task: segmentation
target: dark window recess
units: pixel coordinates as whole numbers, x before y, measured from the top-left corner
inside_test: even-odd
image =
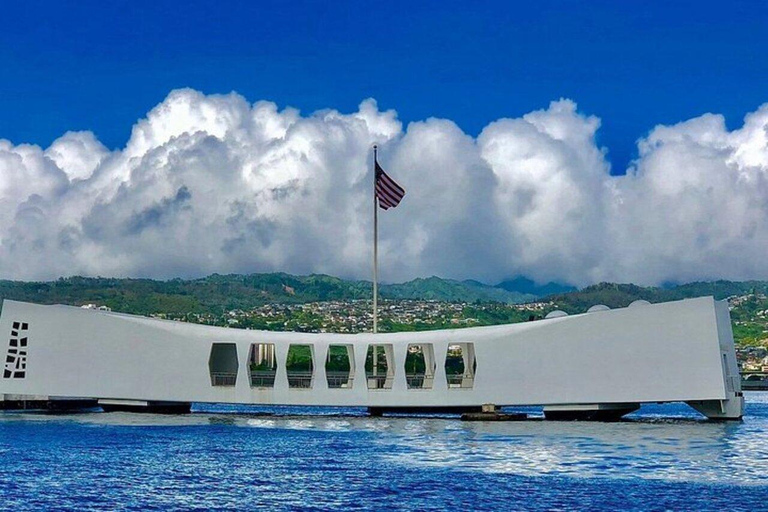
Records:
[[[394,381],[395,372],[394,363],[394,350],[392,344],[370,344],[366,353],[365,369],[367,385],[368,389],[391,389]]]
[[[235,386],[237,378],[238,369],[237,348],[235,343],[214,343],[212,346],[209,359],[209,369],[212,386]]]
[[[298,389],[308,389],[312,387],[314,364],[314,358],[312,346],[308,345],[290,345],[286,360],[286,370],[289,388]]]
[[[260,343],[256,344],[252,344],[249,353],[249,375],[251,387],[260,388],[273,388],[277,370],[277,362],[276,358],[275,345],[270,343]]]
[[[347,389],[352,388],[352,382],[354,375],[354,350],[352,345],[329,345],[328,352],[325,365],[327,382],[328,387],[334,389]]]

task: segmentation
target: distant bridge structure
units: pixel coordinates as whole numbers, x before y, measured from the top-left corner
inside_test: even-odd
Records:
[[[742,371],[741,374],[742,381],[741,386],[744,391],[763,391],[768,390],[768,372],[758,371]]]

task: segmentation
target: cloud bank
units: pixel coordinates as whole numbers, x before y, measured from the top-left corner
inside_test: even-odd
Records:
[[[595,143],[600,119],[580,113],[573,101],[562,99],[520,118],[496,120],[474,139],[450,120],[430,118],[404,127],[393,110],[380,111],[374,100],[365,100],[353,114],[324,110],[308,115],[264,101],[252,104],[238,94],[207,96],[191,89],[175,90],[135,125],[124,149],[110,151],[90,132],[67,132],[47,149],[0,139],[0,277],[8,279],[47,279],[76,274],[113,276],[190,277],[211,273],[283,271],[295,273],[321,272],[346,277],[369,278],[372,230],[371,144],[379,143],[382,166],[408,190],[401,207],[380,214],[381,275],[386,282],[428,275],[496,281],[518,275],[583,285],[605,280],[647,284],[717,278],[768,279],[768,103],[746,116],[743,127],[729,132],[721,115],[708,114],[670,126],[658,126],[638,142],[639,156],[624,176],[611,176],[605,149]]]

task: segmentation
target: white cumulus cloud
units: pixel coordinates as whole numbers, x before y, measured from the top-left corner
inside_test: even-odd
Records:
[[[575,102],[563,99],[516,119],[500,119],[488,125],[476,139],[449,120],[432,118],[403,127],[394,111],[381,111],[374,100],[365,100],[353,114],[326,109],[308,115],[264,101],[250,103],[238,94],[207,96],[191,89],[175,90],[134,126],[130,138],[122,150],[110,151],[90,132],[68,132],[46,148],[0,140],[0,278],[45,279],[74,274],[119,276],[186,277],[229,272],[284,271],[298,273],[323,272],[346,277],[369,278],[372,240],[371,146],[379,143],[382,166],[408,190],[401,207],[380,214],[381,274],[386,282],[428,275],[495,281],[518,275],[582,285],[602,280],[653,283],[717,278],[768,278],[768,104],[748,114],[742,127],[729,132],[721,115],[708,114],[670,126],[658,126],[638,142],[639,157],[625,175],[612,176],[605,149],[595,143],[600,119],[580,113]]]

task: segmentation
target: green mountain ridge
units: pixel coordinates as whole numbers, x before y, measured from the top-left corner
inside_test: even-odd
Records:
[[[81,305],[91,303],[107,306],[116,311],[145,315],[160,313],[174,314],[199,313],[219,314],[231,310],[245,310],[271,303],[301,304],[306,302],[364,300],[371,297],[371,282],[362,280],[346,280],[323,274],[300,276],[285,273],[244,274],[216,275],[195,279],[172,279],[166,281],[136,278],[71,277],[45,282],[0,281],[0,298],[40,303]],[[623,307],[638,299],[659,302],[712,294],[717,299],[751,292],[766,293],[768,289],[767,281],[715,281],[690,283],[668,288],[639,286],[631,284],[601,283],[578,290],[546,296],[546,300],[569,313],[583,312],[592,305],[604,304],[612,308]],[[486,303],[490,302],[512,304],[543,299],[538,295],[513,289],[509,281],[503,282],[507,289],[471,280],[460,281],[433,277],[419,278],[404,283],[380,285],[381,297],[387,299],[433,300],[447,302]],[[527,292],[531,290],[531,281],[523,280],[522,285]],[[539,290],[561,286],[550,283]]]
[[[147,315],[159,312],[172,314],[189,313],[217,313],[237,309],[247,309],[270,303],[304,303],[321,301],[370,299],[372,291],[372,282],[360,280],[346,280],[322,274],[299,276],[285,273],[244,274],[216,275],[195,279],[172,279],[166,281],[138,278],[69,277],[47,282],[0,281],[0,298],[48,304],[62,304],[81,305],[91,303],[107,306],[116,311]],[[381,284],[379,288],[382,297],[388,299],[411,299],[453,302],[492,302],[515,303],[536,299],[533,295],[501,289],[474,281],[460,281],[431,277],[416,279],[402,284]]]
[[[549,282],[543,285],[535,283],[533,280],[520,276],[500,282],[495,287],[511,291],[514,291],[538,297],[562,293],[566,293],[576,291],[576,287],[553,282]]]
[[[10,299],[44,304],[68,304],[77,306],[91,303],[109,307],[114,311],[148,316],[153,315],[215,325],[228,325],[233,311],[240,311],[237,315],[239,327],[275,330],[287,330],[317,328],[325,322],[321,314],[305,312],[299,305],[312,302],[341,301],[353,316],[359,313],[359,306],[350,301],[370,299],[372,287],[369,281],[343,279],[321,274],[299,276],[283,273],[242,275],[212,275],[197,279],[173,279],[165,281],[133,278],[71,277],[49,282],[0,281],[0,299]],[[418,330],[453,327],[456,320],[461,325],[487,325],[524,321],[533,316],[539,317],[556,308],[572,314],[584,312],[593,305],[604,304],[612,308],[624,307],[638,299],[659,302],[709,295],[721,300],[732,296],[744,296],[730,312],[738,345],[764,345],[768,336],[768,320],[763,312],[768,310],[768,281],[728,281],[698,282],[669,287],[645,287],[632,284],[601,283],[578,290],[541,297],[531,294],[531,281],[520,281],[523,290],[510,290],[472,280],[459,281],[432,276],[398,284],[383,284],[380,288],[383,299],[436,301],[431,306],[440,318],[418,322],[389,320],[383,310],[381,319],[386,330]],[[270,304],[278,317],[268,321],[249,312]],[[533,309],[515,307],[516,302],[544,301],[549,304]],[[562,286],[550,283],[536,289],[540,291]],[[465,303],[457,309],[448,303]],[[504,286],[512,289],[509,280]]]
[[[577,291],[547,296],[547,300],[554,302],[559,308],[569,313],[580,313],[597,304],[603,304],[611,308],[625,307],[635,300],[646,300],[653,303],[670,301],[703,296],[712,296],[716,299],[721,300],[732,296],[768,292],[768,281],[750,281],[738,282],[719,280],[710,282],[694,282],[668,288],[656,287],[644,287],[632,284],[602,283],[586,287]]]
[[[402,299],[436,300],[451,302],[494,302],[517,303],[530,301],[536,299],[536,295],[522,293],[512,290],[507,290],[471,280],[460,281],[440,278],[436,276],[426,278],[419,278],[400,284],[390,284],[381,286],[381,290],[383,298]]]

